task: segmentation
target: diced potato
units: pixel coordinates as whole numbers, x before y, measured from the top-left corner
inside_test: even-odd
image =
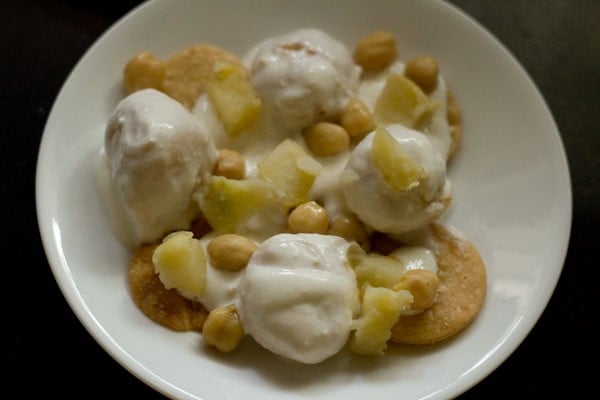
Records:
[[[392,74],[388,78],[383,90],[377,99],[374,110],[374,118],[377,123],[398,123],[413,128],[423,122],[426,118],[430,117],[437,106],[437,103],[433,101],[413,82],[409,79],[399,74]]]
[[[259,176],[263,179],[273,184],[277,195],[282,201],[284,208],[289,209],[303,203],[309,201],[309,191],[317,175],[320,173],[321,165],[304,151],[300,145],[291,139],[286,139],[276,146],[266,158],[258,164]]]
[[[386,256],[375,253],[366,253],[358,244],[354,243],[349,246],[347,254],[350,266],[354,269],[356,275],[358,287],[362,289],[367,283],[370,286],[379,287],[392,288],[399,282],[401,277],[405,272],[403,263],[399,260],[390,256]]]
[[[240,319],[235,306],[231,305],[229,306],[221,306],[211,311],[207,318],[202,330],[203,341],[209,346],[213,346],[223,353],[227,353],[232,351],[238,347],[245,335]]]
[[[407,190],[419,185],[420,180],[424,174],[423,166],[417,162],[413,160],[401,144],[397,142],[391,134],[383,127],[379,126],[376,130],[371,149],[371,159],[374,165],[383,177],[386,183],[398,190]]]
[[[354,268],[359,265],[362,260],[366,257],[367,253],[358,243],[351,243],[349,246],[346,254],[350,267]]]
[[[179,292],[185,297],[194,299],[199,296],[204,292],[206,284],[206,255],[204,249],[199,240],[195,239],[192,232],[180,231],[171,234],[164,238],[163,242],[156,248],[153,254],[152,261],[161,281],[167,289],[175,288]]]
[[[405,290],[397,291],[382,287],[373,287],[367,284],[364,291],[359,319],[355,321],[356,327],[357,328],[351,340],[351,351],[365,355],[383,355],[387,347],[387,343],[391,336],[391,329],[397,321],[402,311],[408,309],[413,299],[411,293]]]
[[[400,280],[405,271],[401,262],[391,257],[372,253],[364,257],[359,264],[355,267],[355,271],[359,288],[366,282],[373,286],[378,287],[393,288]]]
[[[251,127],[258,118],[261,110],[261,101],[250,82],[243,68],[237,65],[228,63],[217,63],[215,66],[215,74],[213,79],[208,86],[208,94],[226,131],[229,136],[236,136]]]
[[[270,183],[258,178],[239,180],[230,179],[220,176],[212,176],[205,193],[198,200],[198,205],[206,219],[215,231],[220,234],[227,233],[236,233],[249,218],[272,204],[276,199],[274,194],[273,187]]]

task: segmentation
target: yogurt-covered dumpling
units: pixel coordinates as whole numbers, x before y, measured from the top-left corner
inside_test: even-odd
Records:
[[[342,187],[348,206],[361,220],[374,229],[385,233],[396,234],[404,233],[422,227],[436,219],[444,212],[451,199],[451,186],[446,177],[446,162],[440,153],[436,151],[431,142],[423,133],[409,129],[401,125],[386,125],[379,128],[365,137],[354,149],[342,174]]]
[[[171,230],[187,228],[191,219],[190,196],[206,175],[211,173],[217,154],[217,150],[204,128],[192,114],[178,102],[166,95],[153,89],[146,89],[134,93],[125,98],[118,104],[108,122],[105,133],[106,179],[102,182],[105,204],[109,209],[111,221],[117,228],[120,238],[126,245],[133,246],[158,239]]]
[[[353,61],[351,55],[344,45],[322,31],[308,28],[299,30],[266,41],[253,50],[247,58],[252,74],[252,83],[265,104],[264,110],[270,110],[277,123],[293,130],[305,129],[318,121],[332,117],[340,112],[357,89],[361,70]]]
[[[240,298],[236,307],[245,331],[251,335],[260,345],[273,352],[287,358],[308,364],[317,363],[337,353],[347,342],[353,319],[359,308],[358,291],[354,272],[347,263],[346,255],[349,243],[337,236],[316,234],[290,234],[284,233],[273,236],[261,244],[250,259],[240,285]]]

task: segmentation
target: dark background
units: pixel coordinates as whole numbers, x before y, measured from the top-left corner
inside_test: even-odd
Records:
[[[4,251],[1,313],[2,345],[2,390],[12,398],[57,397],[64,398],[90,397],[153,399],[163,398],[130,374],[100,348],[72,313],[53,278],[42,248],[36,220],[34,188],[37,153],[45,122],[57,93],[75,63],[104,30],[140,1],[117,2],[51,0],[43,1],[0,0],[0,98],[1,122],[0,171],[2,239]],[[545,312],[521,346],[495,371],[482,382],[461,396],[461,400],[553,397],[563,391],[573,399],[600,398],[597,384],[591,376],[597,374],[600,338],[592,324],[597,324],[600,313],[597,307],[598,235],[600,120],[600,0],[453,0],[455,4],[484,25],[513,53],[530,74],[545,98],[559,127],[570,164],[573,192],[573,222],[568,254],[561,278]]]

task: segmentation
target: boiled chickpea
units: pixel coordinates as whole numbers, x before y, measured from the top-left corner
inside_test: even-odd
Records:
[[[207,249],[212,265],[216,268],[231,271],[237,271],[246,266],[251,256],[257,248],[257,245],[251,240],[243,236],[235,234],[225,234],[217,237],[209,242]]]
[[[342,112],[340,120],[340,124],[347,132],[351,138],[360,140],[375,128],[375,122],[372,114],[366,105],[360,99],[351,99]]]
[[[326,210],[314,201],[311,201],[300,205],[291,212],[288,218],[288,230],[292,233],[326,233],[329,225],[329,218]]]
[[[203,339],[206,344],[215,347],[220,351],[226,353],[231,351],[238,347],[245,334],[239,317],[234,306],[229,306],[225,307],[220,307],[215,309],[210,312],[203,326],[202,331]]]
[[[127,93],[131,93],[135,91],[147,88],[160,89],[165,73],[165,66],[162,61],[156,58],[153,53],[146,51],[137,54],[131,59],[129,60],[124,69],[124,82]]]
[[[358,42],[353,55],[354,61],[366,71],[378,71],[382,70],[392,63],[396,59],[397,55],[395,37],[393,33],[384,31],[376,31],[364,37]]]
[[[432,92],[436,88],[439,71],[439,67],[437,62],[434,58],[427,56],[419,56],[407,61],[405,68],[404,75],[415,83],[427,94]]]
[[[227,178],[239,180],[244,179],[245,175],[245,162],[243,156],[237,151],[226,149],[225,148],[219,150],[218,156],[213,173],[216,175],[223,176]]]
[[[348,148],[350,141],[349,135],[343,127],[337,124],[326,122],[320,122],[303,132],[306,144],[312,153],[318,156],[331,156],[342,152]]]

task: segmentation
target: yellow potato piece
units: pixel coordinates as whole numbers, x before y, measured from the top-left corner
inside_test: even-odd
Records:
[[[198,204],[204,216],[214,230],[220,234],[227,233],[235,233],[239,231],[244,223],[252,216],[272,205],[275,199],[273,192],[273,187],[270,183],[258,178],[240,180],[230,179],[220,176],[212,176],[205,193],[198,200]]]
[[[356,322],[357,328],[351,340],[351,350],[356,353],[366,355],[383,355],[387,347],[388,340],[391,338],[392,333],[391,329],[397,321],[402,311],[409,308],[413,298],[410,292],[404,290],[398,291],[382,287],[373,287],[366,283],[364,291],[359,319]]]
[[[401,277],[404,273],[404,266],[402,262],[392,257],[372,253],[365,256],[354,269],[356,274],[358,284],[360,288],[365,282],[370,284],[371,286],[380,287],[392,288],[400,281]]]
[[[177,331],[201,330],[208,314],[201,303],[187,299],[174,289],[167,289],[156,274],[152,259],[153,253],[158,244],[148,244],[140,247],[133,253],[130,261],[128,277],[130,290],[133,301],[143,313],[154,321],[171,329]]]
[[[371,149],[371,159],[374,165],[383,178],[386,183],[398,190],[407,190],[419,185],[420,179],[424,176],[424,171],[422,165],[413,160],[401,144],[397,142],[391,134],[381,126],[376,130]]]
[[[152,261],[160,279],[168,290],[173,288],[186,297],[191,298],[197,297],[203,294],[206,286],[206,254],[199,240],[193,238],[193,232],[179,231],[166,236],[163,241],[155,250],[153,254]]]
[[[388,78],[384,87],[376,102],[374,109],[374,118],[377,123],[396,123],[401,124],[410,128],[414,128],[423,122],[426,118],[430,117],[437,106],[437,103],[433,101],[413,82],[409,79],[399,74],[391,74]]]
[[[320,164],[304,151],[300,145],[291,139],[286,139],[276,146],[266,158],[258,164],[259,176],[274,185],[278,197],[282,200],[284,208],[288,209],[309,201],[309,191],[316,177],[320,172],[321,168]]]
[[[243,67],[233,64],[220,62],[216,64],[214,78],[208,83],[208,94],[228,135],[233,137],[238,135],[252,126],[259,117],[261,108],[261,101],[250,82]]]

